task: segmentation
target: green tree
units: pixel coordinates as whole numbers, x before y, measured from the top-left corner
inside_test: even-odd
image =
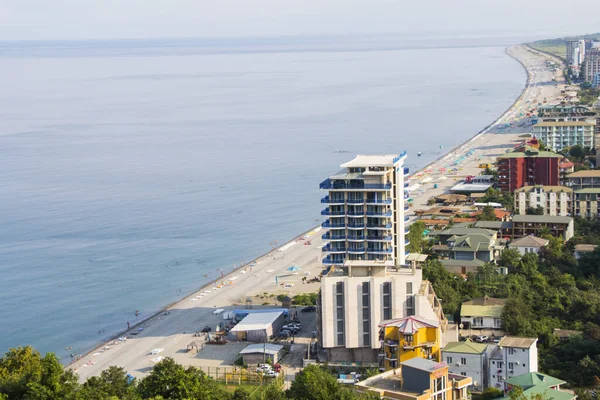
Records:
[[[40,399],[50,400],[75,399],[79,386],[77,378],[71,370],[64,370],[57,357],[52,353],[47,353],[44,357],[30,346],[27,346],[9,350],[4,357],[0,358],[0,393],[5,395],[8,400],[29,399],[33,400]]]
[[[137,392],[135,379],[130,383],[126,371],[120,367],[112,366],[101,372],[100,376],[94,376],[89,378],[83,385],[78,398],[92,400],[102,400],[112,396],[122,400],[133,400],[141,398]]]
[[[526,215],[544,215],[545,213],[545,211],[543,207],[538,205],[536,208],[530,207],[526,208],[525,213],[526,211]]]
[[[488,205],[483,207],[481,214],[477,215],[477,220],[480,221],[496,221],[496,217],[494,212],[494,208]]]
[[[498,264],[504,267],[511,268],[511,269],[518,265],[521,259],[521,255],[519,251],[513,248],[512,249],[506,248],[508,249],[503,250],[498,261]]]
[[[228,394],[223,387],[207,376],[201,371],[194,367],[184,367],[178,364],[171,358],[167,358],[157,363],[149,375],[140,381],[138,388],[139,392],[143,398],[161,396],[165,399],[178,399],[199,398],[207,400],[217,400],[230,398]]]
[[[492,400],[498,398],[505,396],[504,395],[503,391],[494,387],[488,387],[482,392],[481,396],[481,400]]]
[[[423,244],[424,240],[423,236],[426,226],[422,221],[417,221],[410,225],[409,232],[407,237],[410,242],[407,247],[410,252],[415,253],[421,253],[423,250]]]
[[[346,396],[342,397],[343,393],[340,385],[334,376],[317,365],[309,365],[296,376],[287,394],[288,399],[305,400],[323,400],[346,399]]]

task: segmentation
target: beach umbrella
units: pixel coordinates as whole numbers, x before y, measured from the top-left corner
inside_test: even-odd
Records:
[[[296,266],[292,266],[288,268],[287,271],[296,272],[294,271],[299,271],[302,269]]]

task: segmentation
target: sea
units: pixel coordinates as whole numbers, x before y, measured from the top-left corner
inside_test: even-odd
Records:
[[[319,183],[357,153],[408,153],[407,165],[414,171],[471,137],[501,115],[513,103],[523,88],[527,77],[521,66],[505,54],[505,46],[517,42],[515,38],[379,35],[301,37],[0,42],[0,312],[0,354],[15,346],[31,345],[42,352],[54,352],[67,364],[70,353],[82,354],[126,328],[127,321],[137,322],[213,280],[220,273],[269,251],[274,240],[282,244],[321,222]]]

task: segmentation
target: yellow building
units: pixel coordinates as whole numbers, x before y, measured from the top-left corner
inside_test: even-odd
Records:
[[[471,396],[468,392],[468,386],[472,384],[472,377],[449,373],[449,368],[445,362],[440,363],[416,357],[399,364],[399,368],[381,373],[355,384],[356,391],[363,393],[373,393],[384,399],[413,400],[470,400]]]
[[[387,320],[380,322],[380,338],[382,345],[382,351],[381,355],[384,359],[384,366],[386,370],[392,369],[396,368],[399,362],[403,362],[416,357],[438,361],[441,359],[441,328],[439,322],[434,320],[430,320],[415,316],[410,316],[404,318],[392,320]]]

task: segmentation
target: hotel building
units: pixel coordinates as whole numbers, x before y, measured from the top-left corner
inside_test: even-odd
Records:
[[[394,266],[405,265],[407,255],[405,234],[408,233],[408,217],[404,215],[408,208],[408,194],[405,190],[409,182],[404,180],[408,173],[408,168],[404,167],[405,153],[398,155],[358,155],[352,160],[340,166],[344,169],[320,183],[320,189],[328,191],[328,195],[320,200],[328,206],[320,213],[328,218],[321,226],[329,231],[322,236],[327,242],[321,250],[324,254],[323,263],[328,266],[335,265],[343,265],[346,260],[391,261]]]
[[[532,126],[532,134],[541,141],[551,150],[556,151],[560,151],[566,148],[578,145],[585,148],[595,148],[595,135],[596,119],[592,117],[585,120],[575,121],[545,121]]]
[[[544,211],[544,215],[557,216],[569,216],[572,210],[571,206],[573,190],[571,188],[563,186],[550,186],[537,185],[533,186],[524,186],[514,191],[515,203],[515,214],[525,215],[528,208],[535,209],[540,206]]]
[[[562,156],[555,153],[540,150],[526,145],[524,151],[511,152],[497,158],[498,178],[498,186],[502,191],[509,192],[514,192],[515,190],[527,185],[533,186],[538,185],[557,186],[559,183],[559,175],[558,164]]]

